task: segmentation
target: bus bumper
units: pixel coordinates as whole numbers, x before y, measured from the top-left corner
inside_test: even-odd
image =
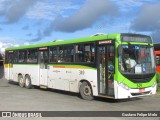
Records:
[[[140,89],[136,88],[138,89],[133,89],[129,88],[123,84],[116,81],[114,82],[115,90],[115,99],[123,99],[137,97],[145,96],[150,95],[156,94],[157,85],[156,81],[151,87]]]

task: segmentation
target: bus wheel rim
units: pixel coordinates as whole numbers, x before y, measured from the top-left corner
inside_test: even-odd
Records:
[[[30,79],[26,78],[26,86],[30,85],[29,84],[29,80]]]
[[[84,87],[84,95],[89,96],[91,95],[91,90],[89,86],[88,85]]]
[[[23,84],[23,78],[20,78],[20,83]]]

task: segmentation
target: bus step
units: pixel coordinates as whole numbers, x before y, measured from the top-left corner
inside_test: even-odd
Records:
[[[40,84],[40,88],[45,89],[47,89],[47,86],[41,85]]]

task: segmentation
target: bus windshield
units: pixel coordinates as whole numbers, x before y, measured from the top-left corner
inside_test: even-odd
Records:
[[[153,53],[154,49],[154,48],[149,46],[143,45],[134,45],[129,44],[125,45],[120,45],[119,48],[119,68],[122,73],[127,74],[148,74],[153,73],[155,72],[155,68],[154,51]]]

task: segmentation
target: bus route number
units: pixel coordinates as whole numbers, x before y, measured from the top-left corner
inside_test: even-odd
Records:
[[[79,70],[79,75],[84,75],[85,73],[85,71],[83,70]]]

